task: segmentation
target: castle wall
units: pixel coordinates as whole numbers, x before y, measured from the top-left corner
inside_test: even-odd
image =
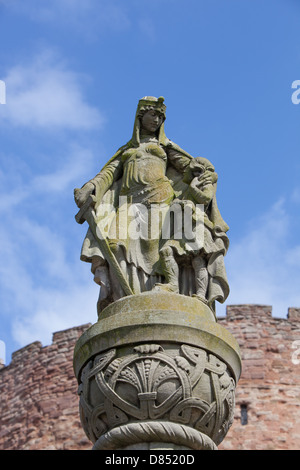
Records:
[[[227,436],[219,449],[250,450],[263,450],[288,449],[295,450],[300,448],[300,309],[289,308],[288,319],[278,318],[273,318],[271,307],[256,305],[239,305],[227,307],[227,317],[219,320],[236,338],[240,346],[242,357],[242,375],[237,387],[235,421]],[[246,419],[248,424],[243,424]]]
[[[272,317],[271,307],[259,305],[235,305],[227,307],[227,316],[217,320],[234,335],[240,345],[243,364],[243,372],[237,388],[235,420],[227,436],[219,448],[236,450],[283,449],[300,449],[300,309],[290,308],[286,319]],[[74,376],[72,363],[74,346],[78,338],[89,325],[84,325],[54,333],[52,345],[44,347],[39,342],[35,342],[15,352],[9,365],[0,369],[0,449],[24,449],[82,450],[91,448],[91,444],[85,436],[80,423],[78,408],[77,383]]]
[[[54,333],[52,345],[44,347],[39,342],[35,342],[13,353],[11,363],[0,371],[0,449],[15,450],[87,449],[91,446],[82,429],[79,418],[78,408],[77,385],[73,370],[73,350],[76,341],[88,325],[84,325],[64,331]]]

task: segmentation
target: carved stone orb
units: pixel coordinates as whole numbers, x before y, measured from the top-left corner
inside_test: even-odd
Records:
[[[198,300],[175,294],[156,294],[127,297],[109,306],[98,324],[92,326],[80,340],[75,351],[74,367],[79,380],[80,414],[83,428],[97,450],[125,449],[148,449],[159,443],[160,449],[215,449],[224,438],[233,421],[235,388],[240,372],[240,359],[237,345],[229,333],[212,319],[210,309]],[[129,328],[134,318],[135,328]],[[141,301],[145,308],[141,312]],[[144,323],[146,317],[152,321]],[[182,334],[177,334],[179,327]]]

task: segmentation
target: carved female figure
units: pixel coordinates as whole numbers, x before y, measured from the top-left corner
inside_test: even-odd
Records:
[[[201,182],[194,173],[195,159],[166,137],[164,130],[165,110],[164,98],[145,97],[138,102],[132,139],[117,152],[98,174],[81,188],[75,190],[75,200],[78,207],[82,207],[92,195],[95,202],[95,221],[102,234],[105,230],[107,245],[123,274],[133,294],[137,294],[157,288],[172,288],[176,284],[176,291],[185,295],[198,294],[194,279],[199,277],[196,266],[200,265],[207,273],[207,283],[206,290],[201,297],[205,300],[209,294],[208,302],[211,306],[215,299],[224,301],[228,294],[225,269],[222,260],[227,248],[225,232],[228,228],[220,216],[215,200],[216,180],[207,166],[203,172]],[[209,182],[211,191],[205,200],[206,227],[210,234],[210,243],[219,247],[210,249],[209,253],[218,252],[218,264],[209,270],[208,251],[197,249],[192,253],[188,251],[186,241],[162,240],[161,229],[172,206],[174,200],[203,204],[203,189],[196,188],[197,184],[201,186],[205,180]],[[100,311],[106,304],[124,296],[124,289],[95,236],[95,232],[89,229],[82,247],[81,259],[91,263],[95,281],[101,285],[98,307]],[[155,236],[147,236],[153,224],[149,223],[149,216],[141,209],[151,207],[151,219],[161,217],[161,223]],[[171,282],[168,273],[169,266],[175,266],[173,262],[178,263],[176,274],[178,282]],[[133,237],[128,231],[128,227],[134,222],[144,236]],[[208,287],[212,277],[219,286],[217,295]],[[218,230],[222,232],[222,238],[217,235]],[[124,219],[124,208],[127,214]]]

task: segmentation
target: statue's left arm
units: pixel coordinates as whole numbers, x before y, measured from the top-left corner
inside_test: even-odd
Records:
[[[188,166],[193,158],[193,157],[188,154],[178,147],[177,145],[170,142],[167,146],[166,150],[167,152],[168,160],[171,164],[181,175]]]

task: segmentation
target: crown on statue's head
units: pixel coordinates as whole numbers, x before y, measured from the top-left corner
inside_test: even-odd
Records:
[[[139,100],[139,102],[138,107],[140,111],[145,110],[149,107],[153,107],[154,108],[158,111],[165,116],[166,114],[166,106],[164,103],[164,97],[162,97],[162,96],[158,98],[150,96],[146,96]]]

